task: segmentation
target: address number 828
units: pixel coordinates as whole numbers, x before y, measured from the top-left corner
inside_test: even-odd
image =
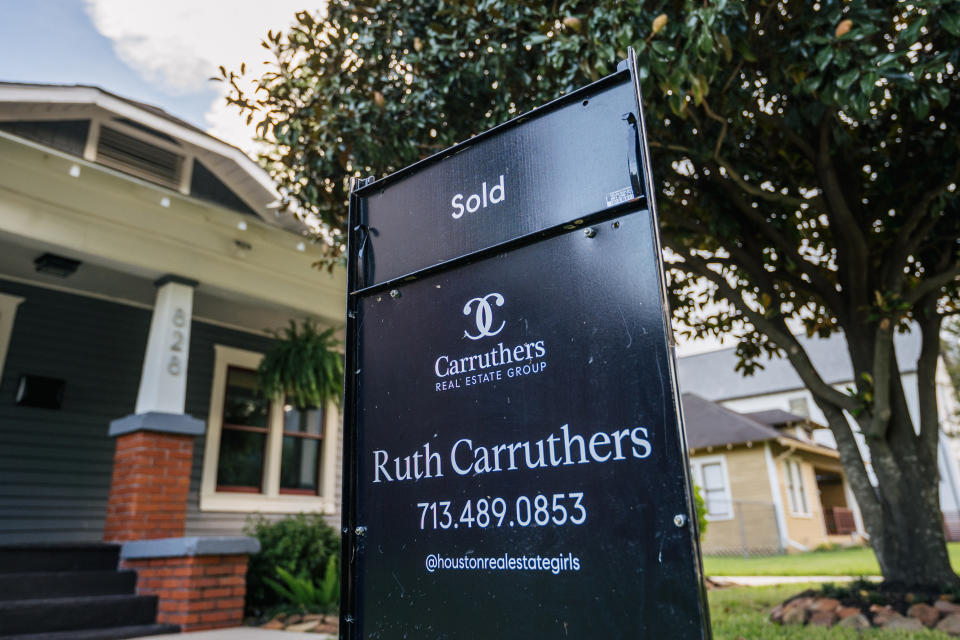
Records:
[[[456,505],[451,501],[421,502],[416,505],[420,510],[420,529],[456,529],[462,526],[468,528],[546,526],[550,525],[561,526],[568,524],[581,525],[586,521],[587,515],[582,492],[571,492],[548,495],[540,494],[531,497],[522,495],[509,502],[501,497],[472,499]]]

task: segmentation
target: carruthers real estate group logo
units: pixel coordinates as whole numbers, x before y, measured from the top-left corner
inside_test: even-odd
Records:
[[[444,354],[434,359],[435,391],[446,391],[542,373],[546,367],[547,348],[544,340],[521,341],[507,347],[501,340],[491,348],[481,352],[462,355]],[[506,320],[500,319],[495,309],[505,307],[506,299],[500,292],[493,292],[469,299],[462,308],[463,315],[471,318],[474,324],[463,331],[463,337],[473,342],[500,335],[508,324]]]

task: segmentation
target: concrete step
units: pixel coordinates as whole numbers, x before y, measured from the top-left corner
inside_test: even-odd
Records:
[[[89,571],[115,570],[118,565],[120,545],[104,543],[93,543],[89,544],[29,544],[0,546],[0,574],[7,573]]]
[[[161,624],[150,624],[148,625],[140,625],[67,631],[48,633],[33,633],[22,635],[0,635],[0,640],[120,640],[175,633],[179,633],[179,627],[175,625]]]
[[[104,571],[95,571],[0,573],[0,601],[13,600],[53,599],[74,596],[88,596],[134,594],[137,578],[135,571]]]
[[[157,596],[119,595],[102,595],[98,596],[0,601],[0,630],[7,635],[68,631],[155,624],[156,620]]]

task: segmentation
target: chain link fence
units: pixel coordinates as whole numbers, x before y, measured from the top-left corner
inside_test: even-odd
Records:
[[[701,540],[701,550],[704,555],[713,555],[740,556],[747,558],[754,556],[773,555],[783,553],[780,541],[779,527],[773,503],[744,501],[733,501],[727,510],[727,515],[709,516],[706,531]]]

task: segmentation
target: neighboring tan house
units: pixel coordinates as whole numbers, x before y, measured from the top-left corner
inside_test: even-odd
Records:
[[[734,369],[738,360],[732,348],[678,358],[678,375],[681,392],[695,394],[741,414],[778,410],[805,417],[817,424],[826,424],[825,417],[786,358],[769,358],[761,361],[763,367],[750,376],[744,376]],[[939,457],[940,485],[940,501],[949,537],[960,540],[960,472],[957,467],[960,456],[960,409],[957,405],[953,386],[941,361],[936,380],[941,426]],[[853,373],[843,336],[836,334],[827,339],[799,338],[824,381],[839,389],[845,389],[853,385]],[[893,339],[910,413],[916,421],[918,413],[916,366],[919,354],[920,342],[918,335],[898,333]],[[816,441],[832,448],[837,445],[829,429],[818,429],[812,435]],[[873,474],[868,451],[854,421],[850,418],[871,478]]]
[[[708,525],[701,543],[704,554],[759,554],[809,550],[825,544],[854,544],[862,541],[863,529],[854,498],[849,488],[836,450],[814,441],[812,432],[820,427],[802,417],[781,411],[768,411],[755,414],[740,414],[692,393],[684,393],[682,399],[692,475],[706,506]]]
[[[238,535],[250,513],[320,512],[338,520],[338,415],[334,408],[301,417],[292,408],[254,398],[251,373],[272,341],[266,330],[284,328],[291,319],[312,318],[324,325],[342,325],[344,281],[342,270],[330,275],[311,266],[320,256],[293,215],[276,213],[278,195],[268,175],[241,151],[156,108],[91,87],[0,83],[0,543],[46,541],[96,541],[102,539],[114,456],[114,438],[107,434],[113,420],[150,413],[192,415],[204,429],[195,439],[186,521],[186,535]],[[249,412],[236,411],[238,403],[255,403]]]

